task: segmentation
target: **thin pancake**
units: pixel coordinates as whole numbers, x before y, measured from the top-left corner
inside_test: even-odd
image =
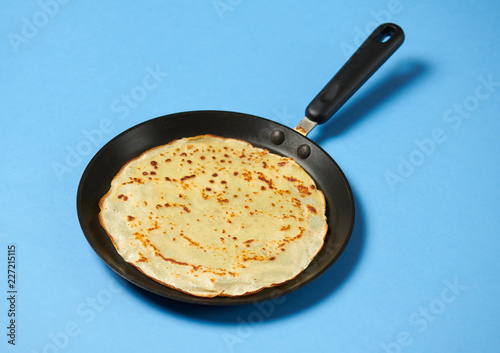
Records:
[[[312,179],[293,159],[279,156],[239,140],[204,135],[174,141],[166,145],[153,148],[127,163],[113,179],[110,190],[100,201],[100,221],[121,256],[148,276],[165,285],[193,295],[205,297],[246,295],[290,280],[304,270],[322,247],[327,229],[325,213],[325,198]]]

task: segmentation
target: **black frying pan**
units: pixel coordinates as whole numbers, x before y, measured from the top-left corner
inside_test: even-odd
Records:
[[[243,304],[271,299],[292,292],[315,279],[333,264],[347,245],[354,223],[354,201],[348,181],[337,164],[325,151],[305,136],[315,125],[326,122],[345,102],[398,48],[404,40],[404,33],[399,26],[392,24],[383,24],[374,31],[335,76],[315,98],[306,109],[306,117],[293,129],[266,119],[246,114],[223,111],[195,111],[168,115],[147,121],[131,128],[112,139],[92,159],[82,175],[77,194],[77,210],[82,229],[91,246],[107,265],[124,278],[142,288],[165,297],[186,302],[218,305]],[[133,266],[125,262],[117,252],[98,220],[99,200],[109,190],[111,181],[125,163],[153,147],[169,143],[173,140],[202,134],[209,134],[244,140],[255,146],[267,149],[280,155],[294,158],[311,176],[325,196],[327,217],[329,227],[323,248],[303,272],[288,282],[247,296],[205,298],[193,296],[162,285],[146,276]]]

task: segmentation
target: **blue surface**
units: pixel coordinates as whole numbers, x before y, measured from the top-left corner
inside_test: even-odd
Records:
[[[86,352],[90,351],[233,352],[499,352],[500,340],[499,222],[500,86],[499,1],[438,1],[432,0],[288,1],[241,0],[96,3],[55,0],[2,2],[0,28],[0,110],[1,128],[0,297],[7,297],[7,245],[16,244],[16,348],[8,344],[9,300],[0,300],[0,352]],[[239,111],[273,119],[292,127],[302,118],[306,105],[333,75],[376,24],[389,21],[399,24],[407,34],[405,43],[328,124],[315,128],[310,136],[335,158],[349,179],[357,201],[357,218],[352,239],[342,257],[318,280],[278,301],[239,307],[201,307],[159,299],[124,282],[105,265],[89,246],[79,227],[75,203],[77,184],[87,163],[100,147],[120,132],[147,119],[181,111],[207,109]]]

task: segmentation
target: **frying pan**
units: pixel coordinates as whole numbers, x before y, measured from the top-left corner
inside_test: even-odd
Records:
[[[81,178],[77,193],[77,212],[82,230],[92,248],[111,269],[132,283],[158,295],[183,302],[218,305],[244,304],[272,299],[291,292],[309,283],[329,268],[338,258],[348,243],[354,224],[354,200],[348,181],[338,165],[323,149],[306,137],[314,126],[326,122],[347,100],[398,48],[404,40],[404,34],[401,28],[388,22],[377,27],[342,68],[314,99],[307,108],[305,118],[293,129],[268,119],[241,113],[222,111],[195,111],[172,114],[149,120],[133,127],[118,135],[101,148],[88,164]],[[268,288],[247,296],[205,298],[193,296],[162,285],[147,276],[125,261],[117,252],[98,219],[99,199],[108,192],[112,180],[124,164],[151,148],[168,143],[176,139],[205,134],[211,134],[223,137],[240,139],[283,156],[294,158],[315,181],[318,188],[325,194],[328,229],[323,247],[307,268],[296,277],[280,285]]]

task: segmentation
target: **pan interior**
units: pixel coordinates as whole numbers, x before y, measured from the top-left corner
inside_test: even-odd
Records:
[[[265,300],[286,294],[299,288],[313,280],[326,270],[338,258],[348,242],[354,222],[354,203],[350,187],[342,171],[331,157],[315,143],[287,127],[272,121],[254,116],[238,113],[214,111],[195,111],[164,116],[144,122],[124,132],[113,139],[100,150],[89,163],[81,178],[77,196],[77,210],[82,229],[89,243],[106,264],[125,279],[145,289],[162,296],[186,302],[219,305],[243,304]],[[113,178],[123,165],[145,151],[181,138],[195,136],[205,134],[211,134],[223,137],[244,140],[257,147],[265,148],[280,155],[294,158],[315,181],[319,189],[324,193],[327,206],[326,211],[329,227],[323,248],[305,270],[295,278],[281,285],[242,297],[224,297],[204,298],[192,296],[164,286],[147,277],[130,264],[126,263],[116,251],[98,219],[100,198],[108,191]],[[285,138],[279,146],[270,142],[271,133],[277,130],[283,131]],[[297,158],[297,148],[305,143],[312,151],[306,159]]]

